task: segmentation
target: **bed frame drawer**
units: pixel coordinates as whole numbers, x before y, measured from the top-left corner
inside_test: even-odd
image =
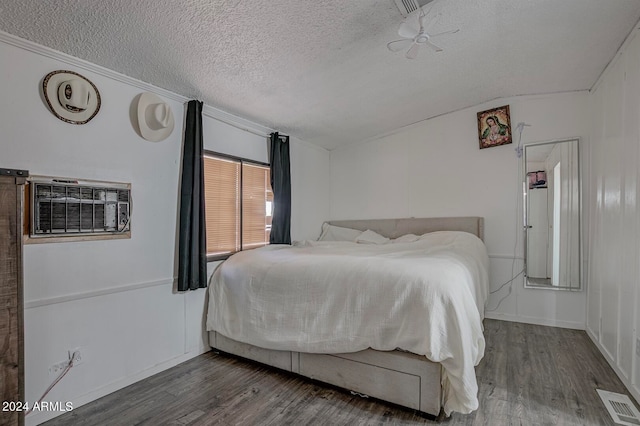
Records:
[[[294,353],[287,351],[270,350],[235,341],[226,337],[219,333],[210,332],[210,343],[212,347],[221,351],[236,355],[268,365],[273,366],[288,371],[292,371],[292,360]],[[297,353],[295,353],[296,359],[297,362]]]
[[[429,361],[423,356],[401,351],[380,351],[369,349],[353,353],[329,354],[315,354],[265,349],[233,340],[210,330],[209,335],[210,344],[214,349],[272,366],[339,387],[417,410],[435,417],[441,414],[442,394],[441,383],[442,368],[440,364]]]
[[[420,377],[395,370],[385,368],[332,355],[300,353],[300,374],[304,376],[363,394],[384,400],[420,411]]]

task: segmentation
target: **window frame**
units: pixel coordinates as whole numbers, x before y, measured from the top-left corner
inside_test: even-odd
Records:
[[[225,254],[213,254],[211,255],[207,254],[207,262],[222,261],[239,252],[244,251],[243,246],[243,222],[242,218],[243,214],[243,170],[242,166],[246,163],[252,165],[266,167],[270,169],[270,164],[263,162],[223,153],[205,149],[203,152],[203,164],[205,156],[216,157],[224,160],[237,161],[240,165],[240,174],[239,187],[240,191],[239,198],[239,214],[240,218],[239,222],[240,242],[240,250]],[[206,216],[205,218],[205,233],[206,231]],[[206,195],[206,185],[204,188],[205,193]],[[203,179],[204,177],[204,167],[203,169]]]

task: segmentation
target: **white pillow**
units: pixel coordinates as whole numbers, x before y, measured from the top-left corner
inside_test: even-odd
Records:
[[[354,242],[358,236],[362,235],[362,231],[349,228],[335,226],[329,224],[325,222],[322,226],[322,232],[317,241],[349,241]]]
[[[358,243],[369,244],[384,244],[389,243],[390,239],[379,234],[371,230],[365,230],[361,235],[357,237],[355,241]]]
[[[417,241],[421,238],[420,237],[414,234],[406,234],[390,241],[393,243],[408,243]]]

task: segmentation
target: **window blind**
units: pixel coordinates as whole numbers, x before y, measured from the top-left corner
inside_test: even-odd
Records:
[[[273,200],[273,195],[270,185],[270,170],[268,166],[247,162],[240,159],[219,157],[211,155],[205,155],[204,162],[206,239],[208,256],[224,256],[241,250],[256,248],[268,244],[271,226],[271,213],[269,209]]]
[[[205,156],[204,161],[205,203],[206,236],[207,254],[214,255],[229,254],[240,250],[240,163],[235,161]]]
[[[267,214],[266,210],[267,200],[267,195],[270,190],[269,175],[269,168],[262,166],[245,163],[242,164],[242,249],[249,249],[263,246],[267,244],[269,240],[269,235],[267,227]]]

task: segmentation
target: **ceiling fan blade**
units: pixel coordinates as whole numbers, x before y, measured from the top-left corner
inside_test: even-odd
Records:
[[[436,34],[430,35],[430,38],[432,38],[448,34],[454,34],[459,32],[461,30],[459,29],[454,29],[456,30],[452,30],[441,32]]]
[[[413,43],[413,39],[401,39],[403,40],[398,40],[390,42],[387,45],[388,49],[393,52],[397,52],[403,50],[407,48]]]
[[[427,13],[426,15],[424,11],[421,7],[419,10],[418,20],[419,26],[419,31],[420,33],[424,32],[424,28],[425,28]]]
[[[405,56],[408,59],[415,59],[417,56],[419,48],[419,44],[417,43],[413,43],[413,44],[409,50],[407,52]]]
[[[433,21],[434,17],[433,16],[429,17],[429,14],[430,10],[425,13],[422,11],[419,18],[420,25],[421,31],[424,31],[424,29],[430,26]]]
[[[420,32],[404,21],[400,26],[398,30],[398,34],[402,37],[408,39],[413,39]]]
[[[438,52],[444,51],[443,50],[443,49],[435,44],[428,40],[426,40],[425,43],[426,44],[435,51]]]
[[[429,2],[427,2],[429,3],[421,7],[424,12],[425,17],[430,14],[430,13],[434,8],[436,6],[441,2],[438,0],[433,0]],[[425,12],[425,8],[427,9]]]
[[[421,30],[423,30],[432,26],[434,22],[440,14],[435,11],[431,14],[433,7],[432,5],[425,13],[422,9],[420,16],[420,20]]]

